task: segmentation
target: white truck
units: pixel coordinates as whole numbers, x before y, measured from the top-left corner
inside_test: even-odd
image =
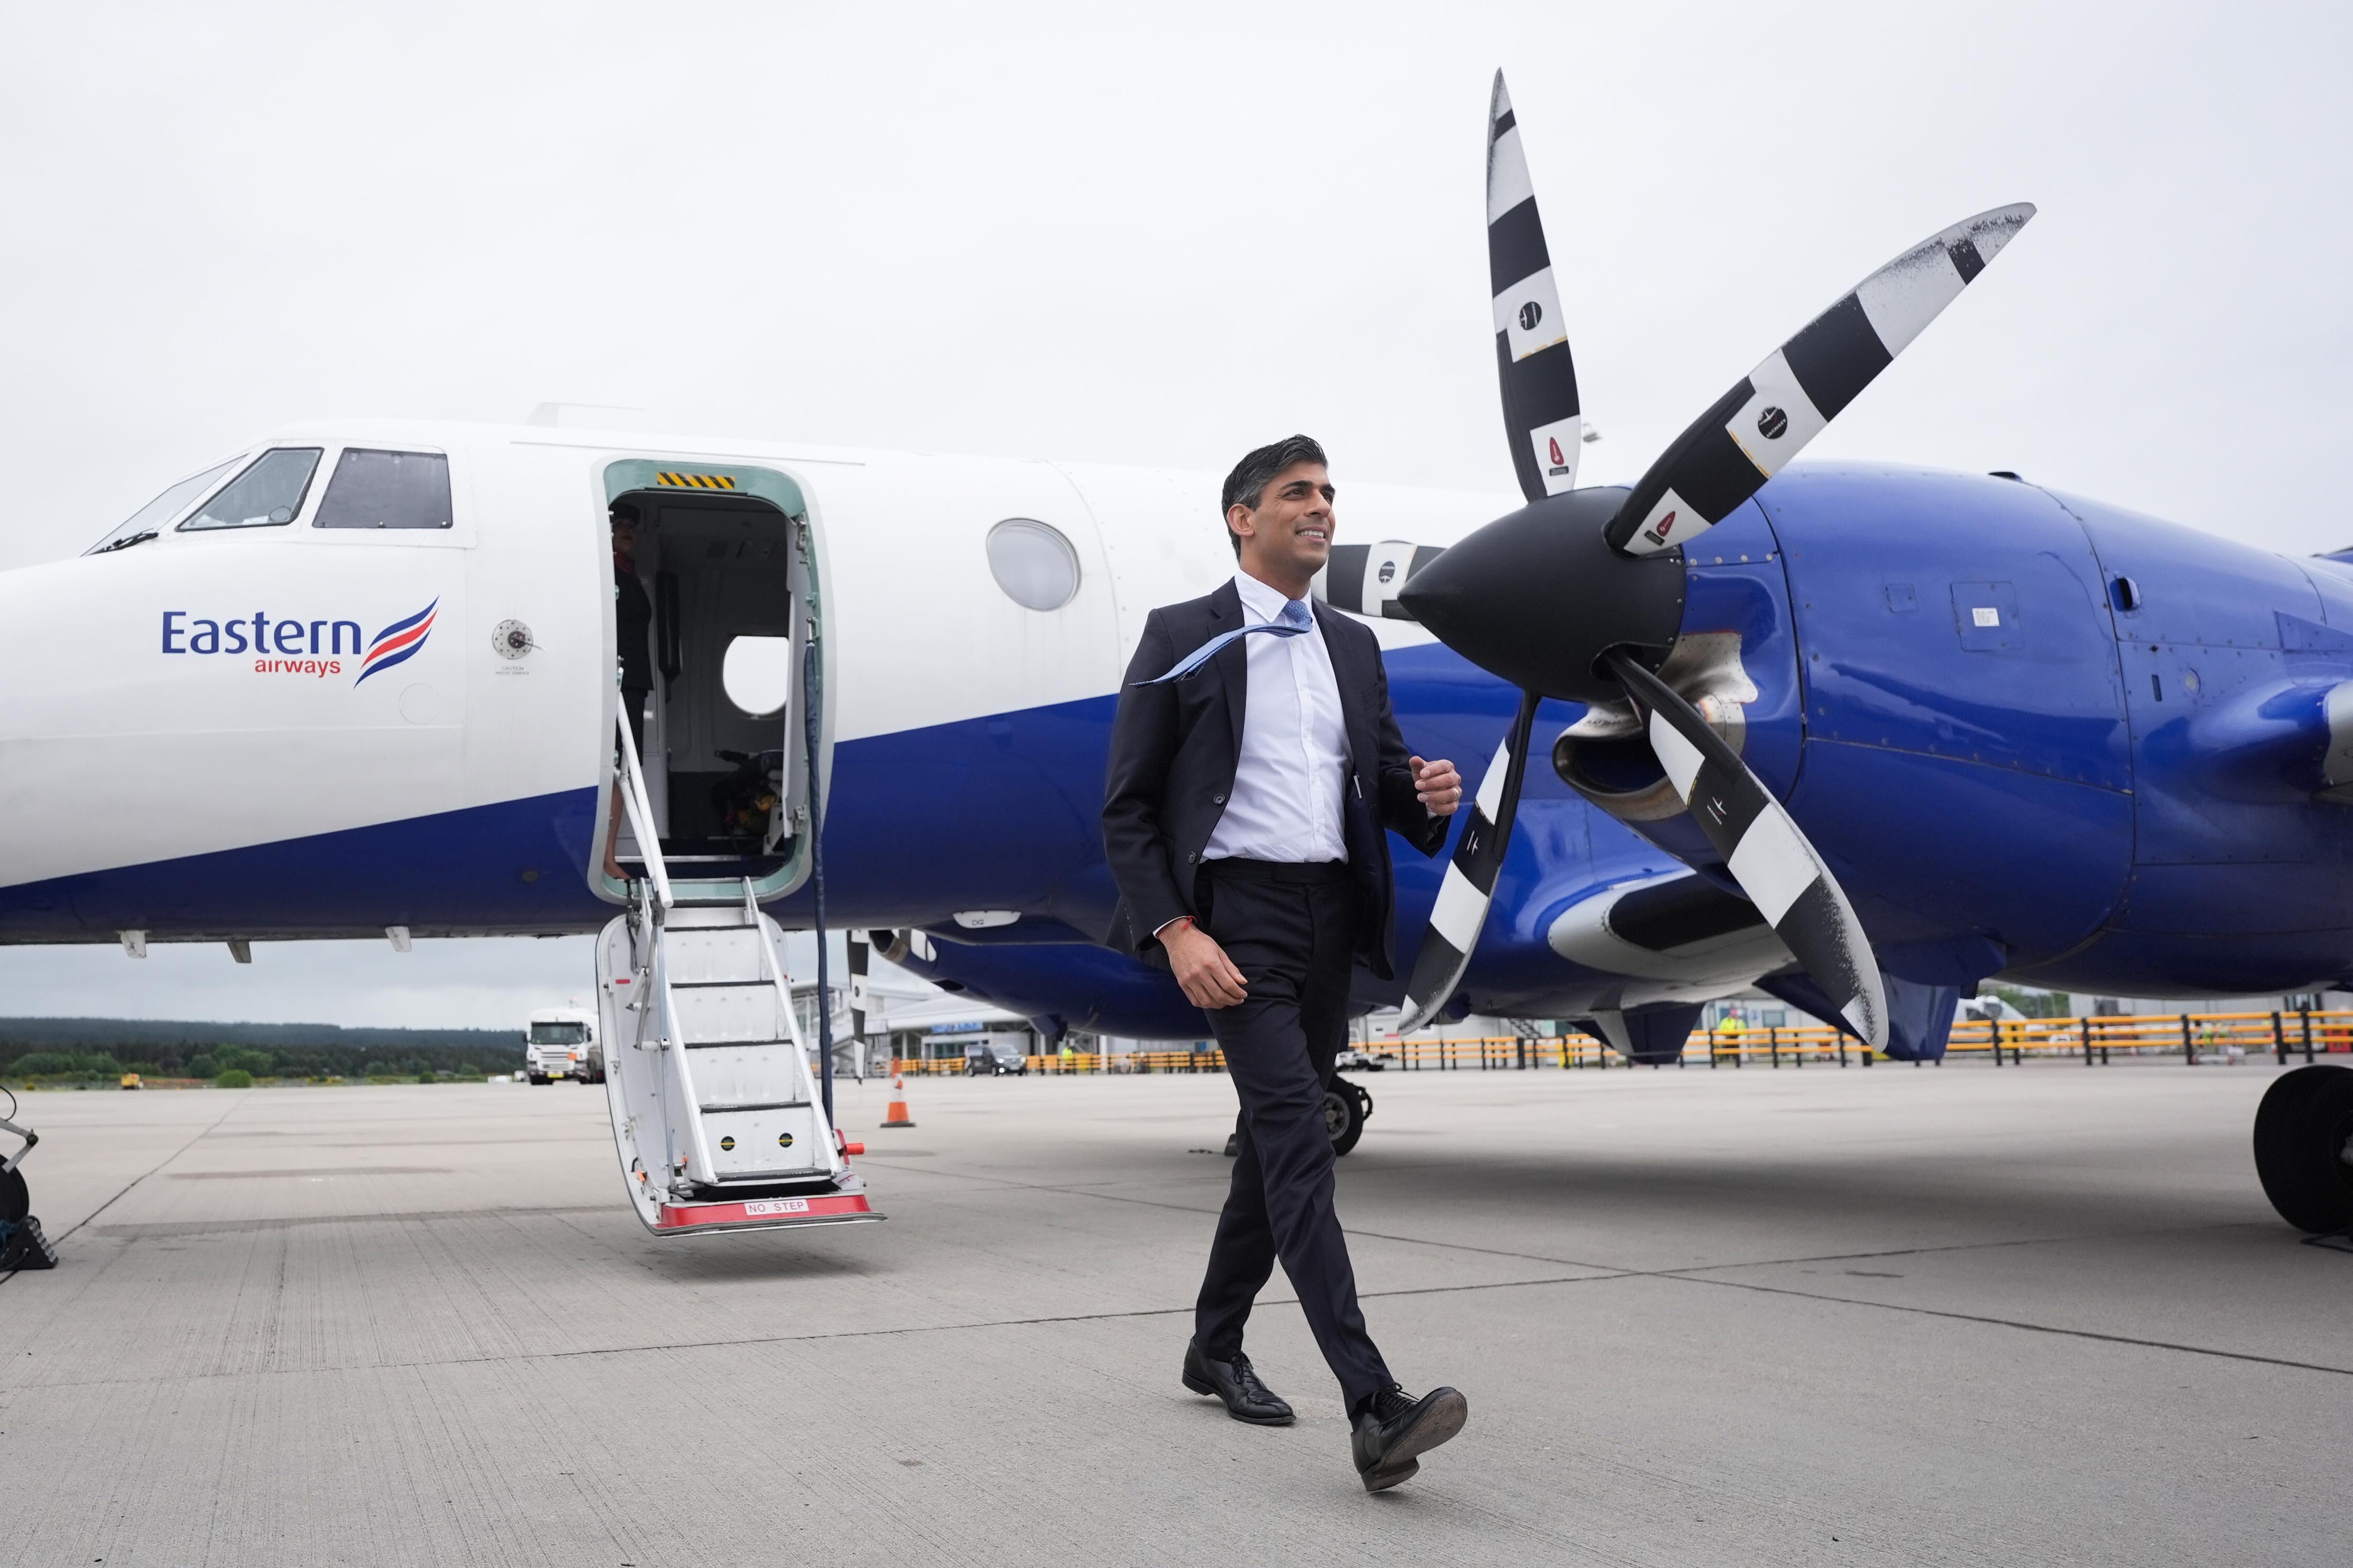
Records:
[[[537,1010],[530,1016],[526,1035],[526,1076],[530,1083],[539,1085],[567,1079],[586,1084],[603,1082],[606,1077],[595,1012],[573,1006]]]

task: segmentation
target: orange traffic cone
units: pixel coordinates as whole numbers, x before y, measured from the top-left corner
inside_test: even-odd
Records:
[[[910,1113],[904,1095],[902,1079],[894,1074],[892,1090],[893,1098],[888,1104],[885,1120],[881,1125],[884,1128],[912,1128],[916,1125]]]

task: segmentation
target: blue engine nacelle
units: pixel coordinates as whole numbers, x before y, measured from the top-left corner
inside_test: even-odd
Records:
[[[2326,983],[2353,972],[2353,921],[2343,913],[2353,868],[2353,816],[2339,801],[2352,769],[2353,574],[2332,561],[2297,562],[2013,479],[1842,465],[1801,465],[1786,472],[1691,550],[1684,644],[1737,634],[1737,658],[1687,656],[1685,695],[1716,692],[1721,729],[1801,823],[1847,889],[1889,976],[1923,985],[1968,987],[1997,972],[2052,985],[2141,994],[2252,992]],[[1565,737],[1555,763],[1587,797],[1688,864],[1712,870],[1712,855],[1689,818],[1656,799],[1637,745],[1610,746],[1607,724],[1588,719]]]

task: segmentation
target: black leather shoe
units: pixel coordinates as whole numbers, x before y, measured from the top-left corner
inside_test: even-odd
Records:
[[[1368,1493],[1398,1485],[1419,1472],[1418,1456],[1452,1438],[1467,1421],[1467,1398],[1453,1387],[1442,1386],[1418,1400],[1394,1384],[1374,1396],[1369,1405],[1356,1417],[1352,1439],[1354,1460]]]
[[[1246,1355],[1237,1352],[1229,1362],[1209,1358],[1196,1342],[1188,1342],[1182,1373],[1183,1384],[1193,1393],[1219,1397],[1235,1420],[1264,1426],[1288,1426],[1295,1420],[1293,1407],[1261,1383]]]

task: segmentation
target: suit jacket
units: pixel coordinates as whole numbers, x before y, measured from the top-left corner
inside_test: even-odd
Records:
[[[1216,635],[1246,624],[1239,592],[1230,580],[1207,596],[1151,611],[1120,695],[1111,742],[1103,825],[1106,856],[1120,893],[1108,943],[1165,967],[1166,956],[1153,933],[1169,921],[1196,912],[1195,878],[1236,778],[1248,690],[1247,637],[1229,645],[1187,679],[1142,686]],[[1418,798],[1405,745],[1392,713],[1378,645],[1371,630],[1317,602],[1313,610],[1331,658],[1349,742],[1351,773],[1342,791],[1344,841],[1359,893],[1356,953],[1380,980],[1394,978],[1392,874],[1385,826],[1428,856],[1443,847],[1450,819],[1430,814]]]

